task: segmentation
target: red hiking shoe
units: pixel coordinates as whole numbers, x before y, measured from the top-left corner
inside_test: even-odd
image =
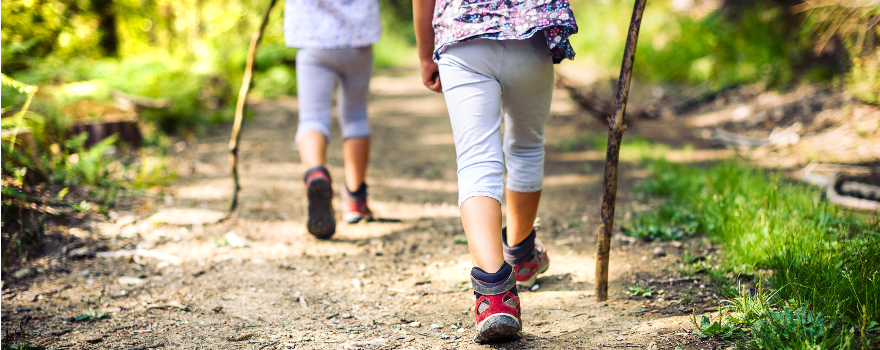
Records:
[[[489,283],[479,280],[472,275],[471,279],[476,299],[475,313],[476,321],[474,341],[478,343],[489,343],[513,341],[522,337],[521,313],[520,303],[516,287],[515,274],[512,270],[510,275],[506,280],[496,283]]]
[[[550,260],[545,248],[539,239],[534,238],[534,253],[528,258],[522,261],[518,261],[514,257],[509,255],[508,251],[510,248],[505,245],[505,261],[512,266],[516,275],[516,281],[520,288],[527,289],[533,286],[537,280],[537,275],[545,272],[549,269]],[[536,233],[533,230],[533,235]]]
[[[306,197],[308,202],[307,221],[307,229],[311,234],[320,239],[329,239],[335,232],[336,226],[336,222],[332,205],[333,191],[331,185],[331,180],[328,172],[323,167],[314,169],[306,173],[305,184],[306,182]]]
[[[342,207],[343,214],[343,221],[349,224],[354,224],[363,220],[367,222],[374,220],[372,212],[368,207],[366,198],[367,196],[365,191],[362,197],[364,198],[357,198],[351,195],[347,189],[342,190],[343,208]],[[366,184],[363,184],[364,190],[366,190]]]

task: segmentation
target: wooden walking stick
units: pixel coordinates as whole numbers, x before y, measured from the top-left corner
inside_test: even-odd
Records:
[[[265,28],[268,22],[270,14],[277,0],[271,0],[269,5],[263,17],[259,29],[253,36],[250,42],[245,71],[236,106],[235,116],[229,145],[231,174],[234,182],[234,186],[230,206],[230,215],[237,209],[238,201],[238,195],[241,188],[239,180],[238,165],[238,158],[239,144],[245,111],[247,95],[252,84],[256,52],[259,45]]]
[[[596,271],[596,296],[598,301],[605,301],[608,297],[608,273],[610,246],[614,215],[617,188],[619,155],[621,140],[626,127],[624,123],[624,117],[630,84],[641,19],[647,0],[636,0],[626,42],[624,55],[616,92],[613,113],[608,119],[609,131],[604,176],[604,191],[601,210],[601,224],[598,237]]]

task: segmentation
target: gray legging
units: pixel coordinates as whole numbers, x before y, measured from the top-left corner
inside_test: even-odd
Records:
[[[314,130],[322,133],[329,143],[329,137],[332,112],[332,96],[334,85],[338,78],[341,83],[338,98],[338,109],[343,139],[366,137],[370,135],[367,117],[367,102],[370,78],[373,65],[373,54],[371,45],[366,47],[338,49],[316,49],[302,48],[297,51],[296,67],[299,113],[299,124],[295,139],[298,143],[303,131]]]
[[[508,171],[506,188],[518,192],[536,192],[542,189],[544,162],[544,131],[552,100],[553,84],[553,62],[543,34],[539,32],[530,38],[523,40],[504,40],[478,39],[451,45],[439,56],[439,73],[451,123],[457,156],[459,195],[459,206],[468,198],[478,196],[494,198],[500,202],[503,194],[504,170]],[[504,120],[504,140],[499,129]]]

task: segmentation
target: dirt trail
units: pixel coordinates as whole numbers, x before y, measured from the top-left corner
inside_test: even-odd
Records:
[[[133,349],[171,348],[176,349],[228,348],[255,349],[472,349],[576,349],[617,348],[696,349],[721,348],[721,344],[691,335],[689,317],[693,308],[699,314],[717,298],[696,279],[651,285],[663,293],[650,298],[629,296],[624,289],[636,283],[679,277],[675,270],[681,250],[711,249],[703,240],[672,244],[635,242],[616,234],[612,249],[610,301],[594,302],[595,231],[600,206],[602,158],[557,153],[552,146],[579,133],[570,123],[578,114],[565,92],[557,90],[548,127],[548,155],[539,236],[548,248],[552,267],[539,280],[540,289],[522,294],[525,339],[486,347],[471,343],[474,299],[468,281],[470,261],[455,203],[457,195],[453,141],[443,98],[419,86],[416,70],[384,71],[373,80],[370,110],[373,144],[369,178],[371,207],[384,222],[339,226],[332,241],[317,241],[304,230],[302,171],[293,138],[296,127],[296,100],[286,99],[257,104],[243,134],[241,207],[235,217],[219,224],[176,226],[139,222],[124,228],[121,222],[98,224],[88,236],[90,247],[100,250],[144,248],[181,257],[184,263],[176,266],[150,258],[91,258],[76,260],[57,254],[44,258],[42,274],[6,287],[2,297],[4,335],[22,340],[65,348]],[[192,164],[192,172],[132,214],[141,219],[162,207],[225,209],[232,184],[227,173],[226,128],[217,133],[188,144],[180,156]],[[637,163],[622,162],[618,217],[641,204],[630,189],[647,174]],[[335,122],[328,160],[337,194],[343,179],[339,133]],[[88,311],[88,301],[95,310],[109,309],[109,318],[76,322],[72,318]],[[645,122],[627,133],[667,134]],[[236,247],[224,236],[231,232],[247,240],[246,247]],[[120,277],[135,277],[134,285],[120,285]]]

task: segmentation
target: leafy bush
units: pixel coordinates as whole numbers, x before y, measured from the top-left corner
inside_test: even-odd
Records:
[[[870,1],[854,1],[844,4],[827,3],[817,7],[809,3],[797,5],[794,10],[806,14],[805,28],[816,38],[814,52],[826,52],[840,49],[835,46],[843,46],[852,62],[843,63],[849,65],[849,71],[845,76],[847,88],[856,97],[866,102],[876,104],[880,103],[880,44],[880,28],[877,24],[876,18],[880,13],[880,7]]]
[[[785,27],[787,23],[783,18],[787,9],[770,5],[755,6],[733,16],[718,10],[699,16],[678,12],[667,2],[649,3],[643,19],[636,59],[635,74],[657,81],[700,83],[708,82],[716,89],[743,83],[763,82],[772,87],[784,86],[793,80],[793,67],[804,60],[803,52],[808,52],[808,40]],[[619,67],[633,0],[618,0],[599,4],[593,1],[577,1],[573,6],[582,33],[588,33],[592,35],[577,35],[572,38],[575,48],[594,59],[603,67]]]
[[[648,2],[642,22],[634,74],[649,80],[695,84],[707,83],[710,88],[716,90],[739,84],[761,83],[770,88],[786,88],[802,78],[813,81],[824,82],[842,74],[848,78],[848,89],[867,102],[876,103],[880,70],[876,60],[877,44],[880,37],[880,26],[867,27],[880,10],[868,1],[846,4],[824,3],[820,6],[799,2],[763,1],[724,1],[710,11],[701,9],[677,10],[671,2]],[[591,58],[605,75],[615,75],[621,61],[633,0],[572,0],[580,34],[570,38],[579,56]]]

